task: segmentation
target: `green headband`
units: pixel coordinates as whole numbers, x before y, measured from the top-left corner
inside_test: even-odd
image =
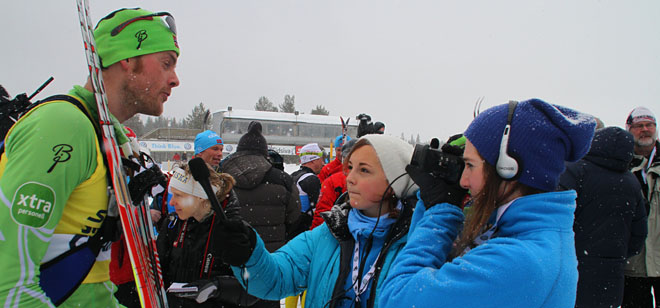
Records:
[[[153,14],[152,12],[138,8],[133,9],[120,9],[110,14],[99,21],[94,31],[97,51],[101,60],[102,66],[105,68],[115,63],[128,58],[170,50],[176,52],[178,56],[180,52],[175,32],[171,30],[169,25],[165,22],[164,17],[156,16],[143,19],[138,19],[118,28],[123,23],[135,18]]]

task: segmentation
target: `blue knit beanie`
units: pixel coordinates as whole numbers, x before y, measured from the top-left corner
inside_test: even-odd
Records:
[[[596,123],[593,117],[562,106],[549,104],[539,99],[532,99],[518,103],[512,119],[507,153],[518,160],[520,172],[519,182],[544,191],[554,191],[558,184],[559,177],[565,169],[565,161],[573,162],[579,160],[588,152],[594,133]],[[466,137],[475,147],[481,156],[490,164],[495,166],[499,156],[500,145],[504,128],[507,122],[508,110],[508,104],[503,104],[488,109],[480,113],[472,122],[464,133]]]
[[[200,153],[213,146],[218,145],[223,145],[223,141],[219,135],[211,130],[207,130],[196,135],[195,142],[194,140],[195,155]]]
[[[340,135],[335,138],[333,145],[335,148],[342,147],[343,145],[344,140],[343,139],[343,135]],[[350,141],[351,139],[351,137],[347,135],[346,136],[346,141]]]

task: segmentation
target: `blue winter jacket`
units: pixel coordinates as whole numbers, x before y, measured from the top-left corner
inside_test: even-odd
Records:
[[[464,219],[460,208],[446,203],[436,205],[427,210],[420,200],[415,210],[407,244],[398,256],[384,284],[379,300],[382,307],[404,308],[409,307],[517,307],[532,308],[536,307],[559,308],[574,307],[578,276],[576,255],[574,246],[573,219],[576,194],[573,190],[530,195],[516,199],[501,217],[496,237],[489,240],[450,262],[445,262]]]
[[[345,282],[351,273],[351,265],[355,241],[347,226],[347,215],[351,208],[347,202],[341,205],[335,205],[331,210],[321,214],[326,222],[313,230],[302,233],[273,253],[268,253],[261,239],[257,235],[257,243],[250,259],[246,262],[244,271],[239,267],[232,267],[235,275],[251,295],[268,300],[279,300],[285,297],[300,294],[307,288],[305,308],[335,307],[346,292],[344,288]],[[384,245],[384,251],[377,266],[380,270],[376,272],[370,290],[370,296],[366,307],[378,307],[378,300],[384,280],[388,277],[393,260],[406,243],[408,229],[412,213],[412,206],[404,206],[404,210],[393,226]]]

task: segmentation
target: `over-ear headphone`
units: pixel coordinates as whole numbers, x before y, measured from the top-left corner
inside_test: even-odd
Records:
[[[496,165],[496,170],[498,175],[502,178],[506,180],[512,180],[516,178],[519,174],[520,170],[519,166],[519,162],[513,157],[509,155],[507,151],[508,147],[508,142],[510,134],[512,120],[516,106],[518,105],[518,101],[509,101],[508,110],[507,122],[505,127],[503,133],[500,146],[499,156]]]

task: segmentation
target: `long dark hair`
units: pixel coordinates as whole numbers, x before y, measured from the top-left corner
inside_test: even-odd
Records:
[[[467,215],[465,225],[461,233],[455,242],[448,259],[449,260],[461,255],[466,248],[472,247],[475,238],[485,231],[484,229],[489,219],[496,209],[501,205],[517,191],[523,196],[545,192],[518,182],[510,182],[503,179],[498,175],[495,167],[484,160],[483,168],[484,186],[480,192],[473,196],[473,202]],[[501,187],[504,187],[501,193]]]

